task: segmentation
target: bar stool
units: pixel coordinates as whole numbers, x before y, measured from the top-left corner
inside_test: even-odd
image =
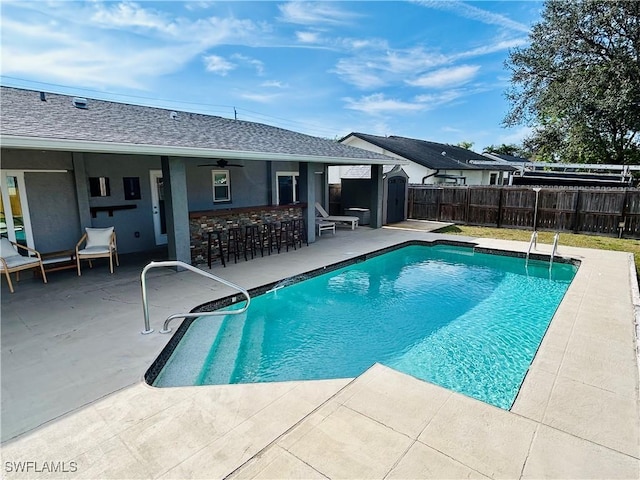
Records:
[[[263,247],[267,249],[268,254],[270,255],[274,249],[279,253],[280,251],[280,246],[278,240],[278,233],[277,228],[275,222],[266,222],[261,225],[260,234],[261,235],[260,240]]]
[[[305,219],[301,218],[296,218],[292,220],[293,226],[294,240],[301,248],[303,243],[306,243],[307,247],[309,245],[308,242]]]
[[[293,220],[281,220],[280,223],[279,235],[278,244],[278,252],[280,252],[281,247],[284,243],[287,253],[291,245],[295,251],[296,247],[295,236],[293,226]]]
[[[223,267],[226,267],[223,250],[223,245],[221,237],[221,232],[218,230],[214,231],[207,231],[207,250],[208,248],[207,256],[208,266],[211,270],[212,262],[212,255],[220,259]],[[217,248],[217,253],[213,255],[212,251]]]
[[[250,252],[252,260],[257,254],[257,247],[259,247],[262,258],[264,255],[264,248],[261,241],[261,237],[259,228],[259,224],[249,224],[245,225],[244,240],[244,250],[245,260],[247,260],[247,252]]]
[[[241,227],[237,226],[228,227],[227,234],[227,262],[229,261],[232,251],[234,258],[234,263],[236,263],[239,258],[241,253],[245,253],[245,260],[246,258],[246,253],[243,248],[243,242],[242,231]]]

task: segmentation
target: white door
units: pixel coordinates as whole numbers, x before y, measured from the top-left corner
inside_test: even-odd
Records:
[[[0,176],[0,192],[1,196],[0,207],[0,235],[5,236],[12,241],[29,247],[34,248],[33,231],[32,233],[23,171],[10,171],[4,170]]]
[[[167,244],[167,235],[165,211],[164,192],[163,179],[161,170],[152,170],[150,173],[152,206],[152,211],[154,226],[154,230],[156,245],[163,245]]]

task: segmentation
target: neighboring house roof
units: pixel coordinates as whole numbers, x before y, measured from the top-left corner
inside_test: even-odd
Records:
[[[92,99],[88,99],[86,108],[78,108],[73,104],[76,97],[7,87],[1,87],[0,140],[4,148],[30,148],[73,151],[162,155],[253,160],[284,160],[341,164],[377,164],[402,163],[389,157],[342,144],[336,141],[311,136],[263,124],[208,115]]]
[[[470,160],[487,161],[487,157],[481,155],[467,149],[455,146],[422,140],[396,136],[378,136],[355,132],[344,137],[341,142],[350,137],[355,137],[368,142],[382,149],[433,170],[514,170],[509,166],[496,162],[495,166],[490,166],[475,165],[468,163]]]
[[[510,155],[493,153],[487,152],[483,152],[483,156],[493,160],[500,160],[505,162],[516,163],[530,163],[530,160],[520,157]]]

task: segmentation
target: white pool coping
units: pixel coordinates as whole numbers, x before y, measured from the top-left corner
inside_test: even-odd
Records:
[[[639,296],[630,271],[630,254],[561,247],[559,253],[583,262],[552,322],[511,411],[503,410],[377,365],[356,379],[309,382],[154,389],[139,381],[96,399],[1,446],[5,478],[355,478],[441,478],[445,477],[502,478],[639,478],[639,444],[637,326]],[[297,253],[240,263],[223,271],[227,279],[237,282],[251,277],[257,287],[272,273],[310,269],[365,251],[412,239],[434,239],[438,236],[418,232],[363,230],[361,226],[356,232],[341,232]],[[137,323],[127,325],[136,332],[125,340],[135,346],[154,345],[140,360],[152,358],[166,341],[139,335]],[[482,247],[523,252],[528,246],[522,242],[474,239]],[[79,342],[59,347],[70,358],[91,354],[109,358],[109,351],[84,350]],[[6,337],[3,330],[3,394],[12,395],[12,382],[20,381],[5,366]],[[28,460],[41,468],[24,473],[9,472],[6,466]],[[45,462],[56,462],[71,471],[50,474],[41,470]],[[158,277],[159,293],[176,282],[177,274]],[[39,339],[26,338],[11,348],[38,348]],[[26,365],[20,374],[38,375],[39,367]],[[125,285],[117,293],[105,292],[112,302],[130,288]],[[65,375],[83,371],[69,364]],[[5,298],[3,294],[3,329],[5,324]]]

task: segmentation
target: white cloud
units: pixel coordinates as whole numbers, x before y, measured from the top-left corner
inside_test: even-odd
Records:
[[[321,39],[319,32],[303,31],[296,31],[296,37],[299,42],[306,43],[319,43]]]
[[[264,75],[264,64],[262,61],[240,54],[234,54],[231,58],[242,63],[249,65],[255,69],[258,75]]]
[[[205,64],[205,69],[210,72],[218,74],[222,76],[226,76],[229,72],[237,67],[237,65],[230,62],[222,57],[215,55],[210,55],[202,58]]]
[[[480,68],[478,65],[463,65],[455,67],[444,68],[430,72],[413,80],[408,80],[407,83],[413,86],[429,88],[449,88],[467,83],[476,75]]]
[[[346,108],[359,111],[374,116],[387,114],[388,115],[395,115],[409,112],[426,111],[434,109],[453,102],[458,101],[467,96],[484,91],[479,87],[471,89],[452,89],[435,93],[419,95],[414,98],[410,101],[388,98],[383,93],[378,93],[362,97],[356,100],[349,97],[343,98]]]
[[[74,85],[90,85],[102,87],[125,87],[145,89],[158,77],[178,71],[211,48],[220,44],[237,45],[253,45],[268,42],[269,26],[235,18],[202,17],[194,20],[178,17],[133,2],[115,3],[90,2],[82,4],[67,2],[17,2],[4,5],[1,19],[2,41],[0,48],[2,74],[22,76]],[[229,71],[229,65],[212,59],[204,64],[221,74]],[[252,66],[260,73],[264,66],[257,60],[253,60]]]
[[[281,20],[285,22],[304,25],[340,25],[347,24],[360,16],[343,9],[339,8],[337,2],[301,2],[295,1],[285,3],[278,6],[281,13]]]
[[[381,43],[376,46],[385,48],[373,48],[363,52],[356,52],[351,56],[339,59],[333,71],[345,82],[362,89],[376,89],[388,85],[401,82],[405,82],[407,77],[413,77],[416,73],[450,65],[460,60],[465,59],[475,58],[505,50],[521,45],[527,41],[523,38],[517,39],[501,39],[480,47],[449,54],[445,54],[419,46],[407,49],[390,49]],[[461,67],[450,67],[450,76],[458,75],[459,81],[463,81],[465,74],[471,77],[475,66],[463,66]],[[426,76],[425,82],[437,82],[439,78]],[[446,73],[444,68],[442,75]]]
[[[185,3],[185,8],[190,11],[194,11],[207,9],[211,7],[216,3],[212,1],[188,1],[186,2]]]
[[[524,45],[528,43],[528,39],[524,37],[512,38],[503,40],[499,40],[489,44],[476,48],[458,53],[451,56],[451,60],[455,60],[478,57],[510,49]]]
[[[416,101],[424,104],[429,106],[430,109],[453,101],[468,94],[465,90],[455,89],[453,90],[449,90],[432,94],[425,94],[416,96]]]
[[[378,73],[379,67],[356,58],[351,58],[347,59],[340,59],[333,71],[347,83],[362,89],[373,89],[381,87],[387,84],[387,81]]]
[[[166,14],[162,14],[152,9],[145,9],[134,2],[125,2],[106,5],[99,3],[95,3],[95,10],[91,18],[92,23],[99,26],[104,26],[112,28],[120,28],[139,27],[164,32],[175,36],[177,25],[173,21],[169,20]]]
[[[346,104],[346,108],[363,112],[369,114],[399,113],[403,112],[418,111],[424,109],[424,106],[416,103],[405,102],[400,100],[386,98],[383,93],[379,93],[362,97],[358,101],[348,97],[343,99]]]
[[[240,98],[260,103],[271,103],[281,98],[281,94],[263,94],[248,92],[244,92],[239,95]]]
[[[266,81],[261,84],[262,87],[271,88],[284,89],[289,88],[289,84],[285,84],[280,81]]]
[[[388,49],[388,42],[383,39],[374,38],[368,39],[361,39],[345,38],[340,40],[340,43],[347,48],[351,50],[361,50],[367,48],[373,49],[384,50]]]
[[[25,56],[11,46],[2,46],[2,70],[4,74],[27,72],[35,78],[67,85],[92,85],[100,88],[115,87],[128,87],[146,89],[145,79],[157,77],[178,70],[184,65],[185,51],[179,46],[174,48],[172,52],[166,49],[149,49],[142,52],[129,52],[125,57],[118,51],[99,45],[85,45],[86,49],[93,53],[89,56],[79,54],[83,51],[81,44],[72,48],[59,48],[54,51],[35,53]],[[42,77],[42,72],[46,72],[46,77]]]
[[[504,15],[491,12],[460,1],[426,0],[428,1],[416,1],[415,3],[430,8],[449,11],[459,16],[480,22],[485,24],[494,25],[511,30],[528,33],[531,30],[529,26],[513,20]]]
[[[334,71],[346,82],[362,89],[372,89],[393,83],[398,82],[417,71],[428,69],[442,64],[447,61],[447,57],[433,52],[428,52],[421,48],[381,52],[372,52],[342,59],[338,61]]]

